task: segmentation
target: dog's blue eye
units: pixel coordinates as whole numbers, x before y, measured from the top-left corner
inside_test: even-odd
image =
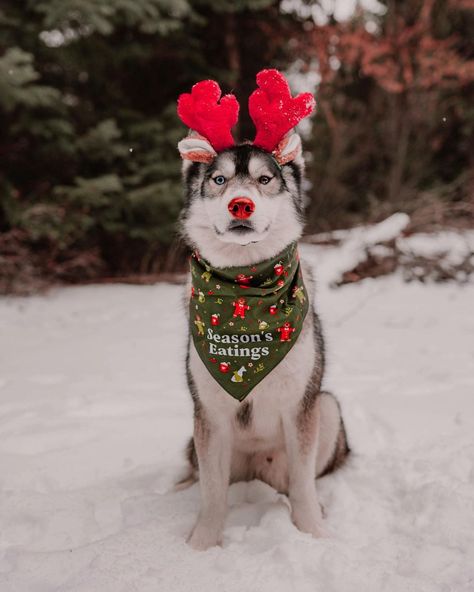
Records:
[[[259,182],[260,183],[265,185],[269,183],[271,179],[272,178],[264,175],[262,176],[260,176],[258,180]]]
[[[224,184],[226,180],[224,176],[220,175],[218,176],[217,176],[213,179],[216,184],[218,185],[222,185]]]

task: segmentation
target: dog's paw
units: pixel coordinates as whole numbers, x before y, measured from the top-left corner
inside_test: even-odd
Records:
[[[315,538],[325,538],[329,537],[329,532],[325,527],[324,522],[320,508],[314,508],[302,506],[297,506],[292,509],[292,520],[296,527],[302,532],[310,534]]]
[[[197,523],[186,541],[188,545],[197,551],[203,551],[221,544],[221,533],[209,528],[208,526],[203,526]]]

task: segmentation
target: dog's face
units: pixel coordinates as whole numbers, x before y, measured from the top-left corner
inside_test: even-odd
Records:
[[[204,258],[217,266],[242,265],[273,257],[291,242],[299,238],[302,230],[303,198],[301,188],[303,169],[299,136],[292,144],[294,159],[281,166],[272,155],[249,144],[235,146],[209,158],[210,162],[196,162],[184,161],[183,174],[186,191],[186,201],[181,221],[185,237],[193,248],[197,248]],[[186,147],[181,143],[180,150]],[[294,150],[296,142],[298,150]]]

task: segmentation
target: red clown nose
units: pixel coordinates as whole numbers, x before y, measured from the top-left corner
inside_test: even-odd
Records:
[[[252,215],[255,210],[255,205],[253,201],[249,198],[243,197],[238,197],[231,200],[228,205],[228,209],[231,214],[234,218],[241,219],[247,219]]]

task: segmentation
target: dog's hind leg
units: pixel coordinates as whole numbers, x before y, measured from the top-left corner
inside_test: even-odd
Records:
[[[188,465],[186,473],[175,484],[173,488],[174,491],[181,491],[189,487],[195,483],[198,479],[198,463],[197,456],[194,443],[194,439],[195,438],[191,437],[188,442],[186,449],[186,458],[188,462]]]
[[[318,449],[316,463],[316,476],[319,477],[327,474],[335,470],[343,464],[350,451],[347,441],[347,438],[339,404],[337,400],[331,393],[326,392],[322,392],[318,395],[320,410],[320,425]]]
[[[224,421],[216,422],[210,420],[202,407],[200,412],[195,417],[194,444],[199,466],[199,478],[201,490],[201,509],[195,525],[188,539],[188,543],[196,550],[204,550],[220,543],[226,513],[227,497],[230,476],[231,454],[232,441],[229,435],[231,431]]]

